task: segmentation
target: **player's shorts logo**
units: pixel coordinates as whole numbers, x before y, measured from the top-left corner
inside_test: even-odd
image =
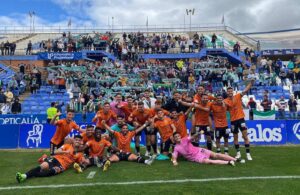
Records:
[[[28,131],[28,136],[26,142],[28,147],[30,145],[30,141],[34,144],[35,144],[36,147],[39,147],[39,143],[40,144],[42,143],[42,139],[43,125],[41,124],[37,124],[33,125],[33,126],[31,131]]]
[[[299,122],[295,124],[294,123],[293,129],[293,133],[294,133],[298,140],[300,140],[300,127],[299,129],[300,125],[300,122]]]

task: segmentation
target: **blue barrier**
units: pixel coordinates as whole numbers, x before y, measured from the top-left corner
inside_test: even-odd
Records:
[[[273,121],[246,121],[248,128],[248,134],[251,144],[256,145],[283,145],[289,143],[296,144],[300,144],[300,120],[275,120]],[[0,125],[1,138],[0,139],[0,148],[49,148],[50,139],[51,139],[55,131],[56,127],[48,124],[35,123],[37,124]],[[72,137],[79,132],[74,130],[68,135]],[[145,135],[142,134],[141,140],[141,144],[145,144]],[[205,143],[204,135],[202,135],[200,141],[201,145]],[[233,141],[233,136],[234,135],[230,134],[229,141],[231,144]],[[191,127],[191,122],[187,120],[187,126],[189,130]],[[78,123],[83,129],[86,123]],[[239,135],[239,139],[243,144],[242,138],[240,133]],[[157,142],[160,143],[160,136]]]

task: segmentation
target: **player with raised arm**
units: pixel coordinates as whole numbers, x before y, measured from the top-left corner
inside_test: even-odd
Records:
[[[117,116],[113,110],[111,108],[109,103],[107,102],[105,102],[103,106],[103,110],[98,111],[95,116],[92,120],[92,122],[96,122],[96,127],[100,128],[102,131],[102,133],[106,133],[106,130],[102,124],[102,120],[104,120],[109,124],[111,120],[111,119],[116,120]]]
[[[165,116],[164,112],[162,109],[158,109],[160,110],[157,110],[157,114],[152,120],[151,127],[153,128],[157,128],[158,131],[161,137],[161,152],[165,155],[167,156],[169,153],[170,146],[173,145],[173,133],[176,132],[176,128],[171,119]]]
[[[83,153],[81,152],[80,151],[82,141],[82,137],[80,135],[76,135],[74,138],[74,143],[70,144],[65,144],[58,149],[54,151],[54,155],[45,159],[43,163],[38,166],[37,167],[30,170],[24,174],[17,172],[16,177],[16,181],[17,179],[18,183],[23,182],[27,179],[35,177],[47,177],[56,175],[61,173],[68,169],[74,162],[82,163],[83,164],[87,163],[87,161],[84,157]]]
[[[222,94],[217,94],[216,96],[217,100],[211,104],[211,105],[210,109],[213,115],[214,122],[215,126],[216,139],[217,153],[220,153],[221,151],[220,145],[220,141],[223,136],[224,140],[224,153],[227,154],[228,154],[228,141],[230,130],[228,127],[226,114],[227,112],[228,107],[223,100],[223,98]]]
[[[172,111],[171,109],[171,118],[175,126],[176,130],[181,136],[183,139],[183,137],[187,137],[188,135],[186,124],[186,122],[188,118],[188,116],[191,111],[193,107],[189,107],[189,109],[184,113],[178,113],[176,108],[175,107]]]
[[[247,86],[244,91],[235,95],[233,95],[233,88],[229,87],[228,89],[227,87],[227,93],[228,97],[224,100],[229,107],[230,116],[231,122],[231,129],[233,133],[234,137],[234,141],[236,152],[237,150],[236,158],[239,159],[241,158],[241,154],[240,152],[238,136],[239,130],[242,132],[242,136],[244,140],[246,151],[246,156],[248,160],[252,160],[252,158],[250,154],[250,142],[248,136],[247,128],[244,117],[245,117],[242,104],[242,98],[251,88],[255,80],[251,80],[251,81]]]
[[[105,163],[106,159],[104,156],[105,147],[108,150],[112,149],[112,144],[108,141],[107,140],[102,138],[101,133],[102,133],[100,128],[96,127],[95,130],[94,135],[94,139],[87,141],[84,146],[83,150],[88,150],[88,163],[83,165],[75,163],[74,162],[74,167],[79,173],[83,171],[82,170],[88,167],[95,165],[98,167],[102,167]]]
[[[215,153],[209,150],[202,148],[193,146],[192,142],[191,144],[192,137],[188,137],[182,138],[178,132],[176,132],[172,135],[174,136],[175,146],[174,151],[172,155],[172,161],[174,166],[178,165],[177,159],[179,155],[181,155],[189,161],[206,164],[228,165],[235,166],[235,163],[236,159],[228,155],[217,153]],[[197,133],[192,136],[198,136]]]
[[[50,142],[50,154],[53,155],[57,149],[61,147],[64,143],[64,140],[73,129],[83,132],[77,124],[73,121],[74,115],[74,111],[72,110],[68,110],[67,113],[66,118],[56,121],[56,118],[62,114],[59,112],[54,116],[50,123],[51,124],[56,126],[56,130]]]
[[[144,102],[140,101],[139,103],[138,101],[138,108],[134,111],[132,113],[129,118],[129,121],[132,121],[135,127],[137,128],[139,127],[152,117],[152,113],[151,113],[150,109],[146,109],[144,106]],[[135,145],[136,151],[138,156],[140,156],[140,138],[142,131],[139,131],[139,132],[135,134]],[[144,131],[147,138],[147,135],[152,133],[153,132],[148,132],[145,127]],[[149,145],[150,143],[150,139],[148,143]]]
[[[155,158],[151,158],[146,161],[143,157],[135,155],[136,154],[131,153],[130,146],[131,141],[134,136],[148,126],[148,122],[140,126],[140,127],[133,131],[128,131],[128,127],[125,123],[121,128],[121,132],[118,132],[113,130],[103,121],[102,123],[108,131],[114,135],[117,141],[117,149],[116,149],[114,154],[112,154],[106,162],[104,166],[104,171],[110,164],[110,162],[129,161],[136,161],[137,163],[141,163],[149,165],[151,165],[154,159]]]

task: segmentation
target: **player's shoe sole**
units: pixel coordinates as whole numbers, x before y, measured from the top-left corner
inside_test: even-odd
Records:
[[[112,163],[108,160],[107,160],[104,165],[103,167],[103,171],[107,171],[111,164]]]
[[[74,165],[73,166],[77,173],[82,173],[83,172],[82,169],[78,163],[74,163]]]

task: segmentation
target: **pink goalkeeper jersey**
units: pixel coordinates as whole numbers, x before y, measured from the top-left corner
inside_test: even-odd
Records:
[[[180,144],[176,144],[173,154],[174,157],[177,158],[179,154],[180,155],[181,155],[189,161],[197,162],[202,163],[204,159],[209,159],[211,153],[212,152],[206,149],[193,146],[191,142],[191,138],[190,137],[186,137],[181,139],[181,143]]]

